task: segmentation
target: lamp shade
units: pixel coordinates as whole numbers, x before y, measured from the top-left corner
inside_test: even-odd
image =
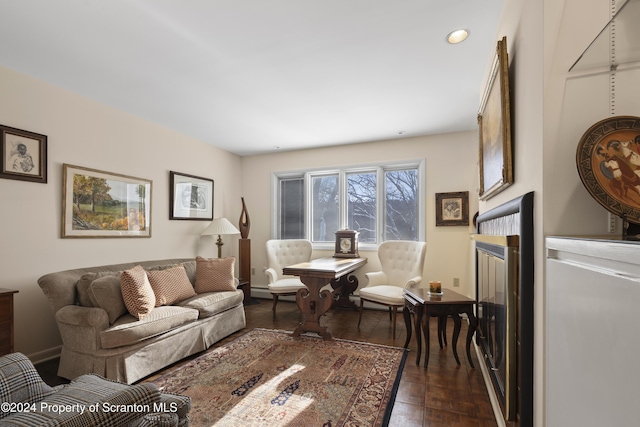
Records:
[[[240,231],[231,223],[225,218],[215,218],[210,224],[202,233],[202,235],[225,235],[240,234]]]

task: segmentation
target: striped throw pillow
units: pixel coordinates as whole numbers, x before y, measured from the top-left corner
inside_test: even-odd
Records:
[[[196,276],[195,291],[199,293],[228,291],[232,291],[236,290],[234,276],[235,257],[205,259],[207,258],[196,257]]]
[[[183,265],[178,266],[161,270],[148,271],[147,275],[155,296],[156,300],[155,306],[167,305],[171,305],[176,302],[195,296],[196,294]]]
[[[131,269],[123,271],[121,278],[121,290],[124,302],[127,309],[131,315],[141,320],[155,308],[156,298],[144,268],[138,265]]]

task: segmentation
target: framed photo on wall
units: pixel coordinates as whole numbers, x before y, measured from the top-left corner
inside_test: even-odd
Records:
[[[448,193],[436,193],[436,226],[469,226],[469,221],[468,192],[452,192]]]
[[[151,203],[152,181],[145,179],[66,164],[63,164],[63,199],[62,238],[105,237],[151,237]]]
[[[213,220],[213,206],[214,182],[210,179],[182,173],[170,171],[170,220],[198,220],[209,221]]]
[[[495,57],[487,86],[483,95],[478,116],[479,132],[479,165],[480,181],[479,196],[480,200],[487,200],[503,190],[513,183],[512,149],[509,86],[508,65],[508,58],[505,36],[498,43]]]
[[[2,178],[43,183],[47,183],[47,136],[2,125],[0,125],[0,130],[1,136],[0,141],[2,154],[2,158],[0,176]]]

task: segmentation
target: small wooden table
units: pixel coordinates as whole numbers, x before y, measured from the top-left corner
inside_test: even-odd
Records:
[[[304,316],[304,321],[295,330],[293,335],[298,336],[305,331],[315,332],[327,340],[332,338],[326,327],[320,326],[319,319],[332,305],[334,301],[334,294],[328,290],[320,292],[321,288],[331,283],[335,290],[335,283],[339,283],[340,279],[367,263],[367,258],[322,258],[289,266],[283,268],[283,274],[299,276],[301,280],[308,288],[297,290],[296,301]],[[348,283],[354,284],[354,278],[349,278]],[[357,279],[355,283],[357,288]]]
[[[429,343],[430,339],[429,322],[431,316],[438,317],[440,323],[442,317],[451,315],[454,321],[453,346],[453,351],[456,362],[460,364],[457,352],[457,341],[460,333],[461,325],[460,314],[466,313],[469,319],[469,326],[466,341],[466,352],[469,363],[473,369],[474,367],[471,357],[470,347],[473,335],[477,327],[477,319],[473,311],[476,301],[449,289],[443,289],[443,295],[430,295],[427,289],[417,288],[419,289],[405,289],[405,306],[403,311],[407,332],[407,339],[403,347],[407,348],[411,338],[411,311],[416,313],[415,325],[418,348],[416,361],[418,365],[421,355],[421,328],[424,332],[426,351],[424,365],[426,369],[429,359]]]
[[[14,352],[14,304],[13,300],[14,296],[19,291],[10,289],[0,288],[0,356]]]

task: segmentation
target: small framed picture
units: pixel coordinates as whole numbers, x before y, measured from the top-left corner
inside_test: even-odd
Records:
[[[2,158],[0,176],[2,178],[43,183],[47,183],[47,136],[2,125],[0,125],[0,129],[1,135],[0,142],[2,150]]]
[[[209,221],[213,220],[213,196],[214,184],[213,180],[182,173],[170,171],[170,220],[198,220]]]
[[[152,184],[151,180],[71,165],[63,163],[63,209],[62,238],[96,238],[119,237],[151,237],[151,202]]]
[[[469,226],[468,190],[467,192],[436,193],[436,226]]]

